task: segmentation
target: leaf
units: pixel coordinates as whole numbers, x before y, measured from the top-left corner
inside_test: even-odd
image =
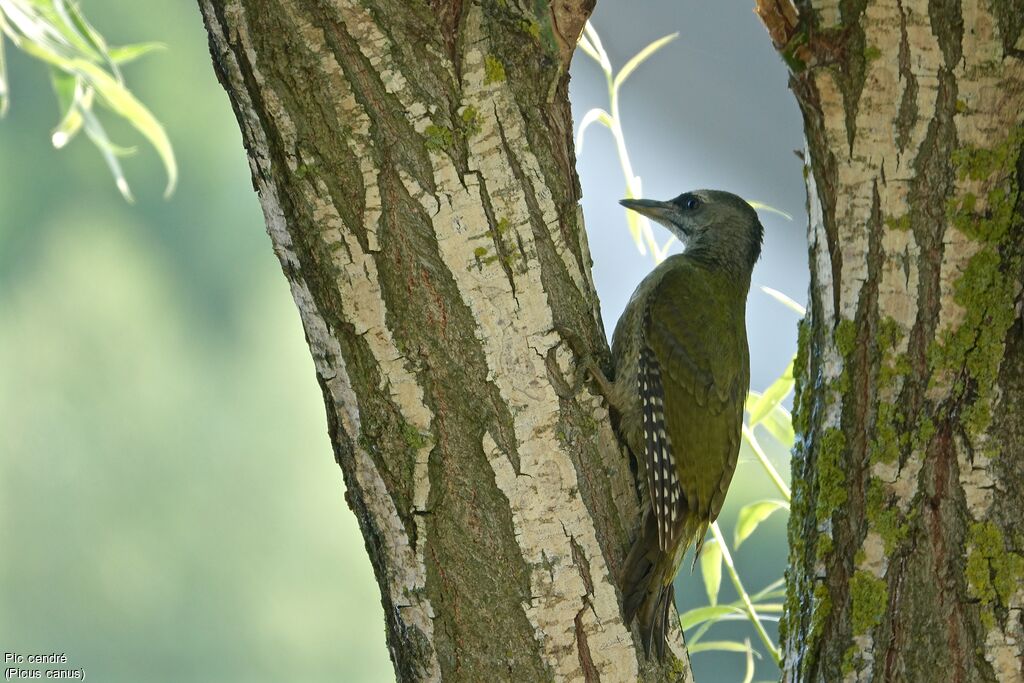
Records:
[[[792,391],[794,385],[793,372],[794,358],[788,365],[779,378],[772,383],[749,410],[750,416],[748,424],[752,427],[756,425]]]
[[[779,578],[758,592],[751,596],[751,600],[755,602],[760,600],[774,598],[784,598],[786,594],[785,587],[785,582],[784,578]]]
[[[782,603],[754,603],[754,607],[759,613],[764,612],[776,612],[781,613],[785,607]],[[768,617],[763,617],[766,619],[771,619]]]
[[[6,115],[9,103],[9,94],[6,65],[4,35],[2,31],[4,26],[2,16],[0,13],[0,118]]]
[[[787,449],[791,449],[795,442],[795,433],[792,424],[792,418],[790,413],[781,405],[776,405],[760,422],[761,426],[765,428],[777,441]]]
[[[750,683],[752,682],[755,670],[754,663],[753,651],[751,647],[749,639],[745,639],[744,642],[747,648],[746,657],[746,672],[742,683]]]
[[[600,65],[602,60],[584,32],[580,37],[577,44],[579,48],[583,50],[584,53]]]
[[[663,47],[677,38],[679,34],[674,33],[656,40],[649,44],[629,60],[626,63],[615,77],[612,88],[616,92],[632,73],[645,61],[656,52]]]
[[[177,167],[172,147],[164,129],[152,114],[120,83],[104,71],[95,65],[80,59],[72,60],[74,70],[84,75],[104,102],[114,111],[123,117],[151,143],[158,153],[164,165],[168,177],[168,181],[165,192],[165,197],[170,196],[174,189],[177,179]]]
[[[792,215],[786,212],[759,201],[753,200],[747,200],[747,202],[753,209],[760,211],[767,211],[781,216],[791,221],[793,220]]]
[[[115,183],[119,191],[127,202],[132,203],[134,199],[115,152],[115,147],[110,141],[105,130],[90,109],[81,110],[84,120],[85,133],[100,151],[110,170],[115,179]]]
[[[586,112],[581,120],[576,140],[576,151],[577,155],[582,154],[585,130],[592,124],[596,122],[600,123],[609,129],[612,129],[612,121],[610,115],[604,110],[600,108],[592,108]]]
[[[734,605],[709,605],[688,610],[680,616],[680,622],[681,628],[685,631],[706,622],[714,623],[722,620],[725,616],[736,613],[743,615],[743,610]]]
[[[593,53],[592,57],[597,61],[608,78],[611,79],[612,69],[607,53],[604,49],[598,34],[591,23],[587,21],[584,28],[584,34],[588,40]]]
[[[80,108],[88,109],[91,101],[79,106],[78,101],[86,97],[81,87],[80,78],[51,66],[51,81],[61,114],[61,119],[51,135],[51,140],[54,147],[59,149],[65,146],[81,129],[84,121]]]
[[[713,606],[717,605],[722,573],[722,550],[716,540],[712,539],[704,544],[700,559],[701,573],[710,604]]]
[[[647,247],[644,240],[644,235],[650,231],[650,225],[648,219],[635,211],[624,209],[628,228],[634,240],[640,255],[643,256],[647,254]],[[642,194],[642,184],[639,176],[634,176],[634,181],[632,186],[627,185],[627,199],[639,198]]]
[[[111,57],[105,40],[100,33],[93,28],[79,10],[76,3],[66,3],[62,0],[52,0],[55,8],[70,29],[74,31],[74,37],[84,41],[88,46],[108,67],[119,82],[123,82],[121,75],[116,63]],[[88,54],[89,50],[87,49],[82,52]]]
[[[801,316],[807,315],[805,307],[799,304],[793,299],[780,291],[764,285],[760,286],[761,291],[775,299]]]
[[[166,49],[166,45],[158,42],[143,42],[110,48],[109,55],[112,61],[117,64],[122,65],[134,61],[151,52]]]
[[[748,504],[739,511],[734,534],[734,544],[737,549],[746,538],[750,536],[760,523],[766,519],[774,512],[779,509],[789,509],[789,505],[784,500],[771,499]]]
[[[691,655],[696,653],[710,651],[719,651],[744,653],[751,652],[760,660],[760,655],[748,645],[734,641],[707,641],[694,644],[690,644],[687,649]]]

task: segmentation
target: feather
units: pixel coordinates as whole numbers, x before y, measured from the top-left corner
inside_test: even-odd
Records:
[[[657,524],[659,547],[663,552],[673,548],[678,536],[684,515],[686,502],[678,480],[670,439],[665,429],[664,398],[659,362],[648,346],[644,345],[641,349],[637,379],[642,408],[645,443],[645,458],[651,504]]]

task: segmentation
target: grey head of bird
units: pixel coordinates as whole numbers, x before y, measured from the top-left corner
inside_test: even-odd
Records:
[[[668,201],[641,199],[623,199],[620,204],[645,216],[669,229],[684,246],[686,253],[697,259],[748,276],[761,253],[764,231],[755,211],[744,199],[728,192],[702,189],[684,193]]]

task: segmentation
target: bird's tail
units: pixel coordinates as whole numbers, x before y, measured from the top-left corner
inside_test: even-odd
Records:
[[[674,604],[674,590],[672,582],[675,572],[674,561],[659,549],[656,520],[649,507],[644,515],[640,531],[626,559],[621,576],[625,623],[630,625],[635,617],[638,621],[644,652],[649,656],[653,645],[660,660],[664,658],[670,607]]]

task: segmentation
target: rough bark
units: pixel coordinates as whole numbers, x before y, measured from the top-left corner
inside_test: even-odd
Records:
[[[689,667],[678,631],[673,656],[663,666],[647,662],[622,618],[615,578],[637,521],[638,503],[629,460],[619,448],[602,402],[581,386],[571,353],[553,328],[571,328],[606,363],[607,355],[580,208],[567,95],[568,61],[592,2],[338,0],[200,0],[215,66],[239,120],[270,236],[298,306],[325,399],[331,439],[382,592],[388,643],[399,681],[689,680]]]
[[[795,424],[800,437],[794,454],[787,611],[783,623],[786,681],[1018,681],[1024,679],[1024,335],[1021,318],[1021,286],[1024,263],[1024,4],[1018,0],[810,0],[790,6],[787,0],[757,2],[772,39],[792,69],[791,83],[805,121],[811,281],[808,316],[800,326]]]

